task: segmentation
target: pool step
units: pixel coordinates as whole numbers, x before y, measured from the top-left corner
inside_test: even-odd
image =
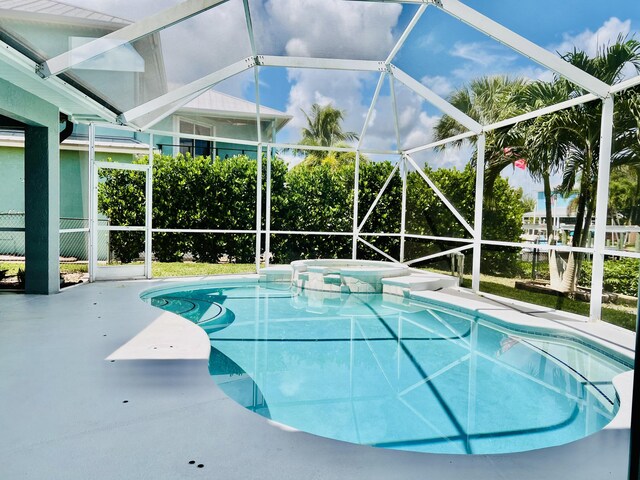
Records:
[[[395,276],[380,278],[378,273],[365,268],[357,269],[342,268],[340,272],[329,266],[311,266],[305,271],[297,271],[294,279],[294,271],[290,265],[277,265],[259,269],[259,278],[261,282],[291,283],[293,279],[296,286],[314,290],[336,293],[371,293],[380,292],[403,296],[418,291],[433,291],[458,285],[458,278],[430,272],[405,274],[401,271],[387,273]]]
[[[325,274],[323,275],[324,283],[327,284],[335,285],[339,286],[342,285],[342,279],[340,274],[338,273],[328,273],[330,274]]]
[[[418,291],[431,291],[458,286],[458,279],[454,277],[432,273],[418,274],[414,273],[404,276],[382,279],[383,293],[399,295],[404,295],[411,292]]]
[[[259,282],[275,282],[290,283],[292,278],[293,271],[290,265],[280,265],[276,266],[272,266],[259,269]]]

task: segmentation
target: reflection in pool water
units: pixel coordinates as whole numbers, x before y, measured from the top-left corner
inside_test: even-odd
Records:
[[[350,295],[294,290],[280,285],[256,283],[221,287],[206,286],[156,292],[143,297],[153,305],[177,313],[202,326],[209,334],[211,342],[210,372],[219,386],[233,399],[254,412],[300,430],[354,443],[414,451],[469,454],[514,452],[568,443],[600,430],[613,418],[618,406],[611,378],[630,368],[585,346],[551,337],[539,337],[513,333],[485,319],[468,316],[436,306],[389,295]]]

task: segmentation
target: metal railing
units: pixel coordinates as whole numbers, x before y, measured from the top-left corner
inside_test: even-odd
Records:
[[[88,261],[89,222],[88,218],[60,217],[60,257],[71,260]],[[25,256],[25,212],[0,212],[0,255],[20,259]],[[109,245],[108,232],[103,232],[99,238],[99,257],[102,261],[108,258]],[[99,225],[109,225],[109,220],[99,220]]]

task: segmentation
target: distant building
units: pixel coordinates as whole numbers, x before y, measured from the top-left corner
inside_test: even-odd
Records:
[[[572,236],[576,225],[575,202],[577,198],[577,194],[572,194],[566,197],[555,193],[552,197],[552,213],[553,229],[556,240],[563,244],[571,244]],[[537,192],[536,206],[534,210],[523,215],[523,232],[522,239],[527,242],[538,243],[547,243],[546,200],[543,192]],[[607,222],[606,231],[606,244],[611,249],[623,249],[633,246],[636,251],[640,251],[640,226],[618,225],[615,220]],[[592,219],[590,230],[592,235],[589,244],[593,241],[593,235],[595,228],[595,219]]]
[[[523,231],[524,235],[528,241],[547,241],[546,201],[545,200],[544,192],[538,192],[536,200],[536,205],[534,210],[523,215]],[[576,218],[575,214],[571,209],[571,205],[577,197],[575,194],[565,197],[557,194],[552,196],[552,211],[554,231],[559,233],[568,228],[572,231]]]

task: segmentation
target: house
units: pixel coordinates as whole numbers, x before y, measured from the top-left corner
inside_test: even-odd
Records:
[[[546,203],[544,192],[540,191],[537,195],[535,208],[533,211],[523,214],[523,232],[526,240],[531,241],[547,241]],[[576,198],[576,194],[572,194],[566,197],[557,194],[552,196],[551,208],[553,223],[553,231],[560,233],[569,227],[572,231],[575,224],[576,215],[572,210],[572,206]]]
[[[554,232],[558,241],[564,244],[571,244],[572,237],[576,222],[575,206],[578,194],[571,194],[566,197],[555,193],[551,199],[551,207]],[[536,206],[534,210],[523,215],[523,233],[522,237],[524,241],[535,243],[547,243],[546,202],[543,192],[537,192]],[[615,219],[608,219],[606,227],[606,244],[608,248],[622,250],[632,246],[635,251],[640,251],[640,226],[634,225],[618,225]],[[595,219],[593,219],[590,228],[591,234],[590,245],[593,240],[593,236],[595,232]]]
[[[31,58],[39,62],[130,24],[128,20],[50,0],[31,2],[0,1],[0,39]],[[168,91],[166,70],[162,55],[160,34],[154,33],[95,58],[84,62],[60,75],[62,79],[112,111],[121,112],[138,103],[158,97]],[[170,133],[154,136],[154,151],[170,155],[188,152],[192,155],[217,156],[222,158],[243,154],[256,158],[256,147],[183,137],[179,134],[232,138],[250,138],[250,132],[257,136],[256,107],[254,103],[209,89],[158,122],[153,129]],[[0,170],[3,174],[3,184],[0,190],[0,255],[24,256],[24,224],[25,206],[24,183],[24,132],[10,120],[0,115]],[[88,115],[70,118],[61,114],[60,159],[60,204],[61,230],[88,227],[88,171],[89,147],[87,122],[99,120]],[[96,130],[96,161],[109,159],[126,163],[149,152],[149,134],[98,126]],[[262,138],[275,139],[276,133],[292,118],[285,113],[260,106]],[[82,232],[62,235],[61,240],[61,255],[86,260],[86,239]],[[105,259],[107,247],[103,245],[100,257]]]

